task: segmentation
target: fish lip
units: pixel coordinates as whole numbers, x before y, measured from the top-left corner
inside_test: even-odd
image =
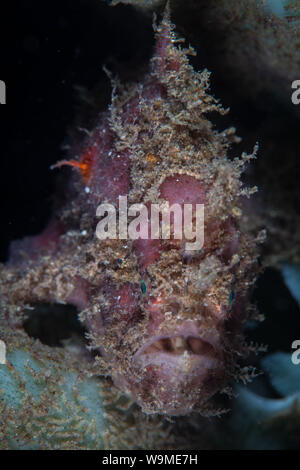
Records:
[[[183,337],[186,341],[189,337],[196,338],[204,342],[209,344],[213,349],[215,353],[215,356],[208,355],[204,356],[200,355],[190,352],[189,355],[198,361],[200,361],[202,357],[212,358],[216,362],[219,355],[217,347],[217,343],[215,339],[208,338],[204,335],[196,334],[194,329],[188,330],[184,332],[179,329],[178,331],[171,333],[163,333],[159,335],[154,336],[148,339],[135,353],[132,358],[132,362],[137,366],[140,361],[142,356],[147,354],[146,351],[156,342],[160,340],[169,339],[175,338],[179,336]],[[174,363],[178,360],[178,357],[182,357],[182,354],[177,355],[171,353],[167,351],[153,351],[148,353],[149,358],[150,356],[160,358],[161,362],[165,362],[167,360]]]
[[[153,344],[157,341],[165,339],[173,338],[179,336],[184,336],[177,333],[173,333],[175,334],[163,334],[151,337],[148,341],[141,346],[135,354],[134,353],[133,359],[139,356]]]

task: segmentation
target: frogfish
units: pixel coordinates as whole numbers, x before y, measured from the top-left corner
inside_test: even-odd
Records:
[[[76,147],[72,147],[67,158],[54,166],[58,172],[64,171],[66,176],[53,215],[43,233],[10,243],[10,258],[1,268],[1,293],[2,311],[8,323],[16,328],[23,328],[26,307],[45,303],[74,305],[86,333],[86,352],[95,363],[100,375],[110,376],[116,387],[138,404],[145,413],[173,416],[197,412],[205,416],[215,413],[214,398],[228,390],[228,385],[242,373],[238,363],[246,349],[243,330],[251,311],[249,294],[258,272],[258,240],[247,231],[243,203],[256,189],[243,186],[241,176],[254,154],[234,158],[228,156],[229,147],[238,140],[233,127],[217,131],[209,118],[214,114],[227,112],[209,91],[209,71],[195,72],[187,57],[195,53],[192,48],[184,48],[175,34],[169,15],[165,14],[161,22],[155,26],[156,44],[147,74],[138,82],[124,85],[112,77],[112,98],[109,108],[99,114],[94,127]],[[153,205],[161,207],[175,206],[179,211],[189,204],[192,210],[189,222],[196,228],[196,207],[203,207],[203,243],[192,250],[184,233],[181,238],[152,236],[150,210]],[[147,208],[148,217],[136,220],[136,237],[123,236],[118,225],[113,236],[97,237],[97,227],[107,221],[107,211],[97,209],[115,207],[115,217],[119,214],[120,196],[130,206]],[[170,215],[171,233],[178,218],[176,211]],[[187,222],[187,215],[181,211],[180,222]],[[163,223],[159,215],[158,226]]]

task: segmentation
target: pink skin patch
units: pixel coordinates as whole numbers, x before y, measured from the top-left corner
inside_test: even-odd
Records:
[[[171,205],[175,203],[182,204],[205,204],[205,184],[201,181],[192,176],[181,174],[177,175],[169,176],[163,182],[160,187],[160,196],[168,201]]]
[[[95,297],[105,298],[107,307],[103,306],[97,315],[92,315],[87,322],[87,326],[93,331],[95,329],[99,332],[99,325],[101,325],[101,329],[104,333],[105,328],[109,328],[111,325],[123,323],[127,327],[136,317],[140,313],[139,302],[139,286],[127,283],[120,286],[115,285],[112,281],[107,281],[99,288],[94,288],[92,294]],[[84,287],[84,280],[80,286]],[[79,299],[85,299],[82,295]]]
[[[34,260],[38,258],[41,255],[47,254],[50,255],[55,253],[59,246],[61,234],[62,236],[65,232],[65,229],[62,223],[58,221],[53,219],[44,230],[41,234],[33,236],[26,237],[21,240],[17,240],[12,242],[10,246],[10,262],[14,263],[22,260],[25,253],[27,258],[28,257]]]
[[[181,174],[168,177],[165,179],[160,188],[160,197],[168,201],[170,205],[179,204],[183,207],[183,204],[193,204],[193,210],[196,204],[204,204],[205,200],[205,190],[204,183],[192,176]],[[139,260],[142,271],[145,271],[147,267],[159,259],[163,241],[150,238],[150,222],[148,226],[149,239],[145,240],[141,239],[134,241],[134,247]],[[179,240],[170,240],[170,244],[181,247],[183,243]],[[171,215],[171,224],[174,220],[173,213]],[[149,214],[151,210],[148,208]],[[184,219],[182,221],[184,224]]]
[[[75,286],[73,290],[70,294],[67,299],[67,302],[77,307],[79,311],[80,311],[84,310],[87,306],[89,301],[89,298],[92,293],[91,287],[89,283],[84,279],[83,279],[78,276],[74,282]]]

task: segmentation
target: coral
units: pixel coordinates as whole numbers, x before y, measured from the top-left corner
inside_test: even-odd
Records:
[[[0,364],[0,408],[1,412],[0,435],[0,449],[131,449],[146,448],[160,448],[168,437],[168,426],[155,418],[150,418],[142,414],[132,402],[115,388],[109,379],[97,377],[91,363],[72,351],[62,348],[51,348],[31,339],[21,330],[17,332],[3,327],[0,334],[7,346],[6,364]]]
[[[75,403],[78,397],[78,427],[85,416],[80,408],[84,403],[88,412],[96,405],[91,398],[104,382],[95,382],[95,375],[110,376],[116,386],[136,402],[146,414],[181,415],[196,411],[205,416],[221,413],[213,398],[220,392],[226,392],[228,383],[234,378],[248,379],[252,374],[248,369],[239,370],[238,358],[248,351],[244,343],[243,328],[249,315],[248,294],[257,274],[257,244],[260,240],[247,233],[242,201],[257,190],[243,187],[241,176],[246,164],[256,153],[229,160],[227,153],[230,145],[238,140],[233,128],[216,131],[208,117],[212,113],[226,114],[225,110],[209,92],[209,74],[207,70],[197,73],[188,62],[187,55],[194,53],[193,49],[180,49],[167,13],[156,31],[156,48],[149,72],[142,81],[124,87],[114,79],[111,109],[98,117],[98,121],[79,148],[73,149],[69,159],[56,163],[55,168],[72,166],[72,174],[65,186],[65,200],[41,236],[12,243],[10,261],[1,268],[1,323],[22,332],[27,309],[42,303],[62,303],[77,306],[80,320],[88,332],[90,356],[89,361],[77,359],[76,365],[54,369],[55,383],[50,383],[43,405],[47,409],[51,391],[57,391],[57,379],[61,383],[57,406],[62,407],[65,400]],[[205,239],[203,248],[195,251],[186,248],[186,240],[139,239],[135,240],[113,239],[100,240],[95,236],[98,203],[116,204],[120,195],[127,196],[129,203],[160,204],[205,204]],[[25,387],[25,401],[37,400],[39,383],[33,378],[34,370],[44,374],[50,367],[39,363],[45,353],[39,349],[37,360],[31,352],[20,351],[19,345],[8,355],[12,365],[2,373],[2,380],[20,380],[18,388]],[[102,416],[95,414],[96,437],[103,434]],[[29,361],[24,377],[17,378],[20,364]],[[21,401],[12,403],[5,395],[5,406],[20,406]],[[59,362],[55,352],[47,349],[48,358]],[[93,446],[103,445],[93,435],[89,440]],[[61,415],[51,408],[50,415],[59,421]],[[69,396],[67,388],[76,382],[76,390]],[[140,222],[140,230],[148,230],[148,222]],[[83,380],[77,383],[78,369]],[[78,446],[86,445],[79,437]],[[27,405],[21,409],[29,414]]]

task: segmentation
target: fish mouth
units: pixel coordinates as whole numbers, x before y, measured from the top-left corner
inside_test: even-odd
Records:
[[[154,337],[140,348],[134,356],[134,364],[141,367],[145,367],[151,364],[172,367],[177,365],[184,360],[190,363],[190,367],[203,366],[208,369],[217,367],[219,355],[215,347],[209,342],[194,334],[189,335],[177,334],[169,335]]]
[[[175,331],[150,337],[133,356],[132,365],[137,379],[132,390],[132,395],[146,413],[155,413],[175,415],[184,415],[188,413],[197,405],[205,403],[209,398],[215,394],[224,375],[224,359],[219,336],[210,332],[199,332],[197,325],[190,322],[182,325]]]

